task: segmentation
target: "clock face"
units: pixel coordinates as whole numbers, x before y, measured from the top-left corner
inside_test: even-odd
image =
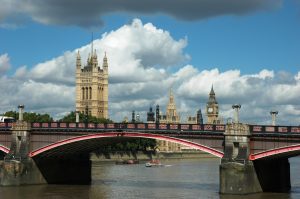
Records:
[[[213,112],[213,108],[209,107],[211,108],[208,108],[208,112],[211,113]]]

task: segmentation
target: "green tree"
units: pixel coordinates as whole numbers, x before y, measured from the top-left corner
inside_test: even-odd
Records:
[[[48,114],[43,114],[31,112],[25,112],[23,115],[23,117],[24,121],[31,122],[52,122],[53,120],[53,118]],[[6,116],[7,116],[15,118],[17,120],[19,119],[19,115],[18,112],[14,111],[9,111],[3,114]]]
[[[102,118],[98,118],[90,115],[86,116],[85,114],[81,113],[79,113],[79,120],[80,122],[97,123],[113,123],[113,121],[109,119]],[[75,122],[76,120],[76,115],[74,111],[71,112],[67,115],[63,117],[63,118],[58,121],[60,122]]]

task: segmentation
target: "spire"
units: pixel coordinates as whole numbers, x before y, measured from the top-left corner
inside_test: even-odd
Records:
[[[213,86],[212,84],[211,90],[209,94],[209,99],[208,103],[213,104],[213,103],[217,104],[217,103],[214,90],[213,87]]]
[[[92,33],[91,46],[91,57],[93,57],[93,39],[94,41],[93,36],[93,31]]]
[[[174,102],[174,97],[173,93],[172,88],[170,88],[169,101],[170,104],[173,104]]]
[[[215,93],[213,87],[213,83],[211,89],[209,96],[210,94],[210,96],[215,95]]]

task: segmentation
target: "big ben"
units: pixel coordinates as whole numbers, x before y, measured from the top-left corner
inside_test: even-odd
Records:
[[[221,123],[218,116],[219,112],[219,108],[218,103],[216,99],[214,90],[212,85],[209,95],[209,98],[206,106],[207,124],[219,124]]]

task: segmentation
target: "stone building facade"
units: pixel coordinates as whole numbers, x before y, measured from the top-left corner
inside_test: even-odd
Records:
[[[86,65],[82,66],[80,53],[78,51],[76,62],[76,111],[94,116],[98,118],[104,118],[108,119],[108,63],[107,58],[105,53],[103,60],[102,69],[98,64],[98,60],[96,51],[92,52],[88,57]]]
[[[161,114],[159,114],[159,123],[170,124],[176,124],[180,123],[180,117],[177,113],[175,101],[172,89],[170,89],[169,97],[169,101],[166,109],[166,113],[165,115]],[[157,144],[159,151],[164,152],[180,152],[181,150],[182,145],[175,143],[164,141],[157,140]]]

